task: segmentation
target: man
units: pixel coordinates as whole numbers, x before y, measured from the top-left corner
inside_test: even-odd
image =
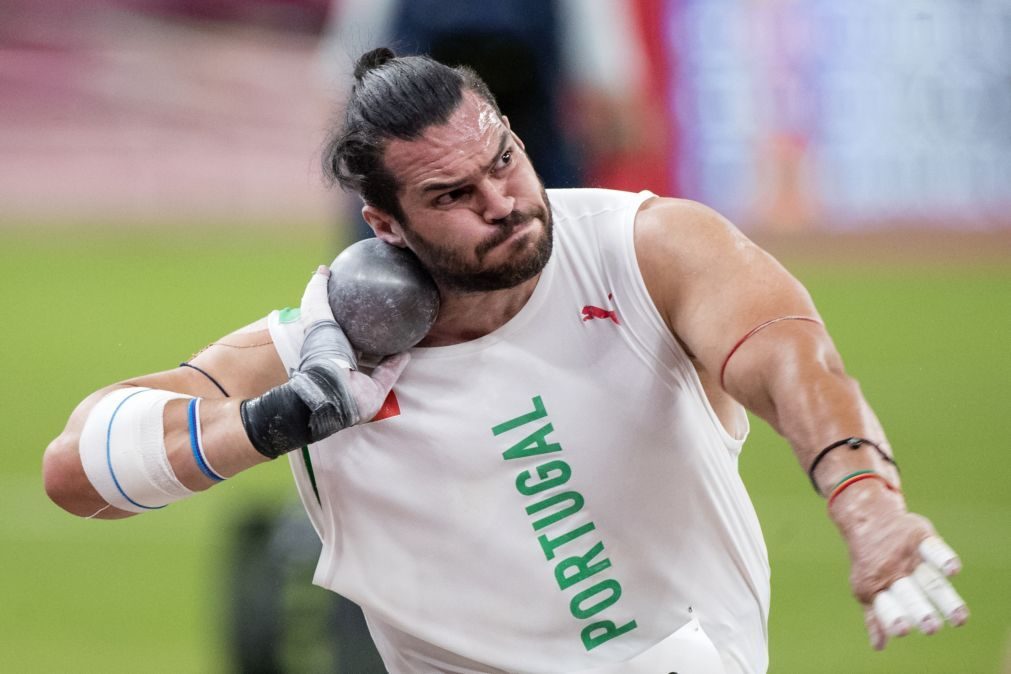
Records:
[[[327,268],[312,276],[299,312],[283,311],[216,342],[184,367],[112,385],[86,398],[45,454],[45,482],[50,498],[76,515],[115,518],[159,508],[279,454],[290,453],[302,501],[324,545],[314,581],[360,603],[388,668],[394,672],[760,672],[767,668],[768,565],[757,520],[737,472],[737,457],[747,431],[746,406],[787,437],[851,551],[853,588],[875,647],[914,628],[932,634],[943,624],[932,603],[953,626],[966,622],[968,611],[944,577],[958,571],[959,561],[923,517],[907,513],[884,432],[842,364],[804,288],[715,212],[691,202],[600,190],[544,191],[517,138],[474,73],[378,48],[360,58],[344,125],[328,146],[326,163],[335,178],[364,197],[363,215],[382,241],[411,249],[434,276],[443,300],[438,320],[419,347],[386,360],[369,375],[361,373],[326,301]],[[397,404],[370,423],[391,390]]]

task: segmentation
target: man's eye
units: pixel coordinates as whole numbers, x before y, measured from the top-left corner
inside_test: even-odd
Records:
[[[511,164],[512,158],[512,150],[507,150],[500,158],[498,164],[496,168],[500,169],[505,167]]]
[[[466,191],[465,188],[461,188],[439,195],[435,202],[438,205],[450,205],[463,197]]]

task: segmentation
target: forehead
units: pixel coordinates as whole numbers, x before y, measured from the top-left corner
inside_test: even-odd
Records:
[[[446,182],[465,177],[485,164],[499,146],[501,137],[506,128],[501,118],[489,104],[468,90],[448,121],[442,125],[428,127],[420,138],[409,141],[393,138],[387,145],[384,156],[386,166],[397,179],[403,192],[407,193],[423,188],[423,183]]]

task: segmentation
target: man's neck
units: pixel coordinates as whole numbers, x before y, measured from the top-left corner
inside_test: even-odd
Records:
[[[502,290],[486,292],[462,293],[440,287],[441,303],[437,320],[424,339],[419,343],[418,347],[430,347],[447,346],[474,340],[491,333],[512,319],[523,307],[529,299],[540,277],[539,275],[515,287]]]

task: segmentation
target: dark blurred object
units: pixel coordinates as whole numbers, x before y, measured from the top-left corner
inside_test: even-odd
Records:
[[[320,542],[301,506],[295,504],[279,514],[267,511],[251,511],[236,527],[232,556],[229,564],[231,604],[228,616],[228,648],[235,671],[245,674],[300,673],[382,674],[386,671],[372,641],[362,612],[356,604],[340,596],[310,584],[321,548]]]
[[[493,3],[476,3],[469,0],[410,0],[397,3],[393,21],[392,44],[400,54],[427,54],[449,66],[466,65],[472,67],[486,82],[517,135],[522,139],[533,164],[548,188],[573,187],[580,185],[581,177],[574,151],[560,124],[559,94],[563,89],[563,69],[560,62],[558,8],[552,0],[498,0]]]

